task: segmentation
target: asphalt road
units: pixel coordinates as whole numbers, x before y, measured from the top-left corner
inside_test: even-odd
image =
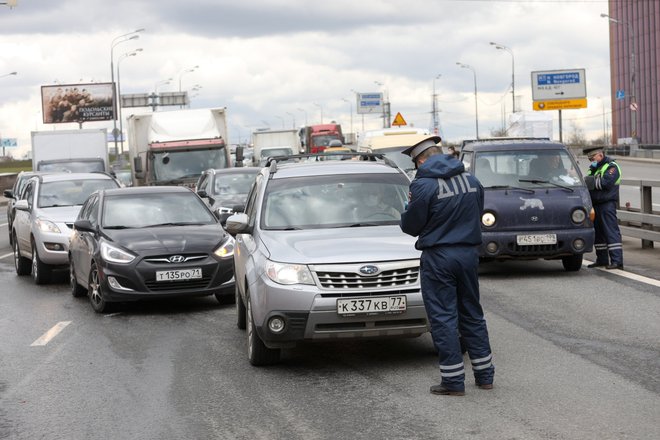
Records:
[[[251,367],[246,358],[245,332],[236,329],[234,307],[219,305],[212,296],[208,298],[127,305],[118,314],[96,315],[85,298],[71,298],[64,273],[58,282],[37,288],[28,277],[16,277],[10,261],[2,260],[0,266],[0,439],[72,438],[153,439],[459,439],[660,439],[660,291],[660,287],[597,269],[566,273],[559,262],[488,264],[481,267],[482,299],[489,325],[496,366],[495,390],[479,390],[468,373],[465,398],[432,396],[427,389],[440,378],[429,335],[413,339],[311,343],[284,352],[282,364],[266,368]]]

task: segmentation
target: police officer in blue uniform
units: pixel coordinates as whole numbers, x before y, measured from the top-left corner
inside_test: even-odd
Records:
[[[612,159],[606,156],[602,147],[591,147],[583,150],[591,164],[586,175],[594,177],[594,188],[589,190],[595,214],[594,228],[595,232],[595,241],[594,246],[596,253],[596,261],[588,266],[589,268],[598,267],[604,267],[608,269],[623,269],[623,250],[621,236],[616,213],[619,199],[619,186],[621,179],[621,170],[618,164]]]
[[[400,225],[403,232],[417,237],[416,248],[422,251],[420,263],[422,296],[430,323],[433,342],[438,352],[441,383],[430,387],[432,394],[460,396],[465,394],[465,370],[460,340],[462,336],[468,354],[477,386],[482,389],[493,389],[494,368],[486,323],[479,298],[478,268],[479,260],[478,247],[481,243],[480,221],[484,200],[483,187],[475,177],[464,171],[463,163],[450,155],[444,155],[437,143],[441,141],[440,137],[432,136],[406,149],[403,153],[411,156],[417,169],[416,176],[410,186],[409,204],[402,216]]]

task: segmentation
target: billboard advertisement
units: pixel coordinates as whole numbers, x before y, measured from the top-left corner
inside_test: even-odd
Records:
[[[60,84],[41,87],[43,122],[45,124],[97,121],[105,121],[114,120],[113,89],[113,83],[88,83],[84,84]]]

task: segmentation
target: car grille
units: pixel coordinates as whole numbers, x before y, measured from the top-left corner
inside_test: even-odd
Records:
[[[354,272],[316,272],[317,276],[322,288],[327,289],[391,289],[395,287],[406,287],[417,283],[419,271],[419,267],[410,267],[384,271],[374,276],[364,276]]]
[[[205,254],[193,254],[189,255],[173,254],[168,255],[163,255],[148,257],[143,260],[150,263],[161,264],[173,264],[173,263],[169,261],[169,258],[174,255],[181,255],[184,259],[183,261],[179,261],[175,263],[175,264],[179,264],[183,262],[189,262],[201,260],[206,258],[208,256]]]
[[[146,287],[151,291],[170,291],[168,290],[187,291],[206,289],[211,280],[211,276],[206,275],[199,279],[162,282],[157,281],[154,279],[145,281]]]

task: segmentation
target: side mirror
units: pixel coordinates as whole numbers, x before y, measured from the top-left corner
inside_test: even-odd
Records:
[[[586,185],[588,190],[590,190],[590,191],[595,189],[595,180],[594,176],[585,176],[584,179]]]
[[[237,162],[242,162],[244,159],[244,147],[241,146],[237,146],[235,151],[236,159]]]
[[[27,211],[29,211],[29,205],[27,200],[23,199],[24,200],[18,200],[14,206],[16,210]]]
[[[79,219],[81,220],[76,220],[74,223],[74,229],[79,231],[86,232],[96,232],[96,230],[89,220],[83,219]]]
[[[205,189],[201,189],[197,191],[197,195],[201,198],[208,198],[209,196]]]
[[[230,215],[226,220],[225,229],[230,235],[234,236],[240,233],[244,233],[249,232],[249,219],[247,214],[241,213]]]
[[[136,173],[142,173],[143,171],[142,165],[142,161],[140,157],[135,157],[133,160],[133,169],[135,172]]]
[[[5,189],[3,192],[3,196],[6,198],[14,199],[13,191],[10,189]]]

